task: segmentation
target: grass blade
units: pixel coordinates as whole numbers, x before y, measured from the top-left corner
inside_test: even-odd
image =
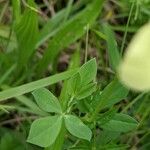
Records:
[[[32,83],[28,83],[20,86],[5,90],[5,91],[0,92],[0,101],[3,101],[7,99],[19,96],[32,91],[36,89],[51,85],[52,84],[56,83],[62,80],[64,80],[68,78],[74,74],[75,72],[76,74],[77,69],[72,70],[68,71],[62,73],[51,76],[46,78],[31,82]]]
[[[106,38],[108,50],[109,60],[111,65],[114,71],[115,70],[116,70],[120,61],[120,57],[121,59],[117,45],[117,43],[115,39],[114,33],[113,32],[108,25],[105,25],[104,27],[104,31],[107,37]]]
[[[83,35],[86,31],[85,29],[84,31],[84,27],[93,23],[93,22],[99,14],[101,10],[102,6],[103,0],[96,0],[89,5],[81,12],[74,17],[65,24],[62,27],[55,35],[53,39],[51,40],[47,49],[43,57],[39,63],[38,68],[38,72],[43,72],[50,62],[54,62],[53,61],[62,49],[66,47],[70,44],[74,42]],[[66,38],[63,38],[64,37]]]
[[[15,29],[16,34],[18,42],[18,54],[19,52],[18,64],[19,70],[20,70],[27,64],[29,59],[33,53],[34,51],[35,45],[37,41],[38,37],[38,17],[37,13],[29,8],[26,8],[26,9],[20,21],[16,24]],[[35,8],[35,3],[31,0],[29,0],[29,5]]]
[[[18,22],[20,20],[21,14],[21,9],[20,0],[12,0],[13,14],[13,16],[16,22]]]

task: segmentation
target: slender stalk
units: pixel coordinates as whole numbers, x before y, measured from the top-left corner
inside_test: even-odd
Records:
[[[122,55],[123,51],[125,44],[127,36],[128,30],[129,25],[133,11],[133,10],[135,3],[134,1],[131,6],[130,13],[129,11],[129,16],[127,22],[124,35],[123,40],[121,47],[121,53]]]
[[[96,108],[91,117],[89,120],[89,122],[93,122],[96,118],[97,114],[100,112],[102,104],[101,106],[101,102]]]
[[[86,41],[85,54],[85,62],[84,60],[85,64],[87,62],[88,48],[89,34],[89,23],[86,27]]]
[[[140,98],[144,96],[146,92],[144,92],[140,94],[134,99],[132,99],[134,100],[130,102],[122,111],[123,112],[127,111],[127,110],[135,104]]]

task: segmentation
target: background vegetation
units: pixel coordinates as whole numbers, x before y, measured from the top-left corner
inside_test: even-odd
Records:
[[[130,91],[121,85],[117,79],[116,69],[127,46],[133,36],[140,27],[149,21],[150,17],[150,0],[34,0],[0,0],[0,95],[0,150],[39,150],[44,148],[26,142],[32,122],[36,119],[48,115],[35,102],[34,98],[30,92],[46,86],[59,100],[62,108],[66,111],[66,103],[69,101],[68,92],[72,87],[68,86],[76,83],[79,87],[79,77],[72,78],[80,66],[92,58],[96,58],[97,65],[93,62],[91,66],[86,65],[80,68],[81,78],[87,80],[85,85],[91,83],[89,88],[76,95],[75,99],[82,99],[82,101],[77,100],[73,106],[71,104],[71,114],[80,118],[92,131],[92,138],[90,143],[86,135],[74,137],[68,132],[60,133],[53,145],[44,149],[60,150],[58,149],[95,150],[112,150],[131,149],[150,150],[150,120],[149,116],[150,112],[150,97],[149,93],[139,93]],[[95,74],[92,74],[97,68],[97,75],[95,80]],[[52,115],[57,111],[49,111]],[[132,117],[132,119],[123,115],[125,114]],[[83,87],[83,81],[79,88]]]

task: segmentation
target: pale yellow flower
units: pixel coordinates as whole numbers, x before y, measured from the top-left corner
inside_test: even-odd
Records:
[[[127,86],[133,90],[144,91],[150,90],[150,23],[144,25],[136,34],[131,41],[127,49],[123,59],[119,67],[118,71],[120,80]]]

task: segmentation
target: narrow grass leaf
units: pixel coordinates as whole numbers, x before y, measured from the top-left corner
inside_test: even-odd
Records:
[[[46,24],[41,30],[39,34],[39,36],[38,40],[36,44],[36,48],[37,48],[41,45],[49,38],[56,34],[58,32],[60,25],[64,18],[65,10],[62,10],[56,14],[52,19],[48,20],[48,22]]]
[[[20,0],[10,0],[12,1],[13,13],[13,17],[17,23],[20,19],[21,15],[21,4]]]
[[[67,7],[65,13],[64,20],[62,21],[66,22],[68,18],[72,8],[74,0],[69,0],[71,1],[68,1]]]
[[[34,102],[29,98],[26,96],[22,95],[14,98],[20,103],[29,108],[32,112],[32,113],[37,114],[41,116],[46,116],[48,113],[45,112],[40,109],[35,102]],[[11,87],[4,85],[6,86],[0,87],[3,89],[8,89]],[[17,110],[16,106],[15,107]]]
[[[19,57],[18,60],[18,64],[19,68],[21,68],[27,64],[29,59],[33,53],[35,49],[34,50],[38,37],[38,32],[39,34],[38,27],[38,17],[37,13],[32,10],[31,9],[27,7],[20,21],[16,24],[15,29],[16,34],[18,42],[18,53]],[[28,4],[33,7],[35,8],[36,7],[34,1],[32,0],[28,0],[29,3]]]
[[[45,116],[49,114],[45,112],[39,108],[35,102],[34,102],[29,98],[23,95],[20,96],[16,97],[16,100],[21,103],[28,107],[28,109],[29,107],[31,111],[32,110],[34,114],[37,114],[41,116]]]
[[[68,7],[67,7],[63,9],[58,12],[51,18],[45,23],[44,23],[43,27],[40,31],[39,38],[37,42],[36,47],[37,48],[41,45],[47,40],[51,37],[55,36],[56,33],[60,30],[61,30],[62,25],[66,22],[63,21],[66,20],[65,18],[69,17],[68,14],[69,16],[68,11]],[[69,7],[69,11],[72,11],[70,13],[72,14],[78,10],[78,9],[83,7],[85,2],[86,3],[90,0],[86,0],[86,2],[82,1],[80,1],[76,4],[71,7],[74,7],[70,10],[70,5]],[[71,3],[70,1],[67,3]]]
[[[100,12],[102,7],[102,4],[104,0],[95,0],[89,5],[81,12],[68,21],[66,24],[62,25],[61,29],[58,31],[50,42],[48,47],[44,55],[39,64],[38,68],[37,68],[39,72],[43,72],[50,62],[53,62],[61,50],[70,44],[74,42],[82,36],[86,31],[84,28],[88,24],[92,24],[95,19],[96,19]],[[61,38],[64,37],[66,38]]]
[[[46,86],[51,85],[60,81],[63,80],[67,79],[73,75],[79,70],[77,69],[73,69],[75,70],[72,70],[61,73],[48,77],[46,77],[46,78],[35,81],[25,84],[24,84],[20,86],[11,88],[0,92],[0,101],[3,101],[9,99],[7,98],[11,98],[19,96],[29,92],[31,92],[35,90]]]
[[[116,42],[114,34],[110,27],[107,25],[105,25],[104,28],[104,33],[106,34],[106,38],[107,44],[108,53],[110,64],[114,71],[116,71],[117,68],[120,62],[120,57],[121,59],[117,45],[117,42]]]
[[[16,64],[13,64],[3,75],[0,79],[0,85],[4,83],[2,82],[6,82],[4,81],[7,80],[7,79],[10,75],[15,69],[16,68]]]

